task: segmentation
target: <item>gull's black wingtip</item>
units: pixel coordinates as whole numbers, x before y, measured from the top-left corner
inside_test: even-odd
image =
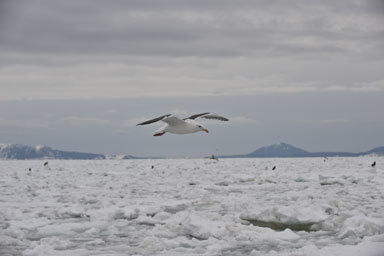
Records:
[[[151,124],[152,123],[162,120],[167,117],[171,116],[171,114],[166,114],[168,115],[164,115],[150,120],[137,124],[136,126],[143,125]]]

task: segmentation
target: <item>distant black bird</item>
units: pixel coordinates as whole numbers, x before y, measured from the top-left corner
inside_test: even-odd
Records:
[[[154,169],[154,166],[152,164],[151,168]]]
[[[33,169],[30,168],[27,170],[31,171]]]
[[[46,162],[45,161],[44,166],[47,166],[48,164],[48,162]]]
[[[276,168],[276,166],[273,166],[272,170],[275,170]]]
[[[371,167],[375,167],[376,163],[376,161],[374,161],[371,165]]]

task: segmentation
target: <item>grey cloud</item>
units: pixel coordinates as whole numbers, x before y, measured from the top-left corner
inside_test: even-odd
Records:
[[[126,153],[138,155],[189,156],[209,155],[220,147],[220,154],[247,153],[259,146],[283,141],[315,151],[328,150],[359,150],[383,144],[384,121],[382,116],[384,87],[383,66],[383,0],[326,0],[322,1],[302,0],[282,1],[260,0],[112,0],[0,0],[0,132],[3,141],[12,143],[45,144],[62,149],[86,151],[98,153]],[[153,117],[172,111],[191,113],[203,111],[215,111],[234,119],[224,125],[212,124],[214,131],[209,137],[199,136],[165,137],[169,147],[165,148],[161,141],[152,139],[153,127],[136,128],[135,123],[142,117]]]
[[[381,16],[376,10],[382,2],[376,0],[368,1],[309,1],[299,0],[289,1],[245,0],[241,1],[217,0],[114,1],[92,0],[77,1],[39,0],[8,0],[3,2],[2,19],[6,21],[0,28],[0,76],[1,100],[10,99],[87,98],[161,96],[242,95],[246,94],[317,91],[338,88],[348,89],[383,80],[381,69],[383,53],[381,49],[384,33]],[[368,89],[383,90],[379,85]]]
[[[0,127],[2,128],[7,127],[16,128],[27,128],[31,129],[37,128],[39,129],[44,128],[48,128],[48,124],[42,120],[38,120],[34,119],[26,121],[25,120],[13,119],[6,119],[0,118]]]
[[[118,54],[160,56],[234,56],[265,55],[278,51],[283,55],[295,54],[301,50],[305,52],[314,50],[332,53],[342,48],[333,44],[335,40],[341,40],[334,28],[335,24],[330,24],[327,18],[343,13],[343,7],[361,13],[362,11],[347,1],[335,4],[331,1],[320,4],[312,1],[295,1],[288,3],[284,1],[118,1],[41,1],[16,1],[9,9],[7,26],[3,27],[3,50],[22,52],[32,52],[56,54],[78,53],[85,54]],[[311,47],[296,47],[293,53],[290,40],[304,39],[307,37],[315,37],[317,43]],[[350,35],[365,34],[363,38],[356,39],[345,37],[341,38],[346,42],[357,40],[371,40],[373,35],[366,36],[369,31],[359,29]],[[347,26],[353,27],[353,23]]]
[[[87,117],[71,116],[67,116],[69,117],[64,117],[59,119],[58,121],[59,123],[75,125],[87,125],[85,126],[94,125],[110,125],[111,123],[111,121],[106,119],[91,117]]]

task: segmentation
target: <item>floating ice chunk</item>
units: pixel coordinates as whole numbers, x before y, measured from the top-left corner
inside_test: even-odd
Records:
[[[95,204],[99,202],[99,199],[98,199],[94,197],[82,197],[84,198],[80,198],[79,202],[82,204],[86,205],[89,204]]]
[[[22,246],[22,241],[18,240],[20,239],[13,238],[9,236],[0,234],[0,252],[4,253],[5,249],[6,248],[10,248],[10,250],[14,250],[12,249],[19,247],[17,246]],[[9,254],[12,255],[14,254]]]
[[[169,213],[176,213],[184,210],[192,203],[189,201],[184,200],[181,200],[177,201],[170,201],[164,202],[162,206],[161,207],[162,210]]]
[[[48,238],[44,238],[39,241],[32,242],[31,247],[33,248],[28,249],[23,252],[23,256],[65,256],[69,255],[74,256],[85,256],[89,255],[88,250],[84,249],[75,249],[73,243],[61,239],[56,237],[52,237]]]
[[[229,184],[229,182],[227,181],[222,181],[215,183],[215,185],[220,186],[228,186]]]
[[[148,237],[145,237],[141,242],[139,247],[146,248],[147,253],[154,253],[165,250],[166,249],[166,245],[164,244],[160,238],[152,236]]]
[[[60,219],[73,218],[83,218],[90,217],[85,213],[84,209],[78,208],[72,207],[74,208],[61,208],[55,211],[55,216]]]
[[[95,223],[86,222],[82,222],[84,223],[55,223],[57,224],[52,223],[52,224],[41,227],[37,229],[37,235],[41,237],[60,236],[70,236],[78,233],[82,233],[92,228],[94,224]]]
[[[170,218],[165,224],[174,232],[188,237],[188,238],[192,238],[200,240],[206,240],[211,237],[221,237],[225,232],[225,225],[223,222],[211,220],[205,216],[197,213],[189,212],[179,212]]]
[[[225,178],[230,178],[233,182],[240,183],[247,183],[254,182],[255,180],[255,176],[253,175],[246,175],[243,174],[239,175],[235,175],[232,177],[227,177]]]
[[[296,240],[300,239],[300,236],[298,235],[288,228],[287,229],[283,230],[285,231],[279,232],[278,237],[283,240]]]
[[[321,207],[311,206],[301,207],[297,205],[291,205],[293,206],[278,207],[274,207],[265,209],[257,213],[251,213],[247,212],[240,215],[240,218],[249,222],[257,226],[266,227],[273,229],[279,230],[283,230],[287,228],[294,230],[301,230],[310,231],[312,225],[319,223],[325,220],[328,216]]]
[[[276,184],[279,182],[275,179],[270,177],[265,179],[265,183],[269,183]]]
[[[346,181],[343,179],[338,178],[334,177],[325,176],[321,175],[318,176],[320,184],[320,185],[324,186],[325,185],[344,185]]]
[[[120,208],[116,207],[104,208],[95,210],[91,210],[87,212],[87,215],[89,215],[92,221],[97,220],[109,220],[124,219],[131,220],[135,219],[139,216],[140,210],[137,208],[133,206],[133,207]]]
[[[158,221],[163,221],[169,218],[171,218],[169,217],[173,214],[166,212],[160,212],[158,213],[152,218]]]
[[[370,236],[382,234],[384,233],[384,223],[382,219],[379,219],[367,217],[363,215],[358,215],[347,219],[344,223],[341,229],[338,234],[338,238],[344,239],[352,236],[362,238],[366,236]]]
[[[352,183],[356,184],[362,181],[362,180],[351,175],[342,175],[341,177],[346,180]]]
[[[139,224],[140,225],[155,226],[157,224],[161,224],[162,222],[158,220],[148,216],[139,216],[136,220],[135,218],[135,223]]]
[[[366,237],[365,240],[373,242],[384,242],[384,234],[380,234],[382,235],[378,235],[370,237]]]
[[[328,217],[321,206],[312,205],[307,206],[298,204],[294,204],[288,206],[268,208],[262,211],[255,216],[266,221],[277,221],[289,223],[316,223],[320,222],[324,220]]]
[[[296,182],[308,182],[309,180],[303,178],[303,177],[300,176],[296,178],[293,180]]]
[[[364,240],[364,241],[356,245],[346,245],[336,244],[332,246],[325,247],[320,249],[315,246],[311,245],[305,246],[298,250],[296,255],[300,255],[323,256],[337,255],[360,256],[383,256],[384,248],[384,243],[373,242]]]

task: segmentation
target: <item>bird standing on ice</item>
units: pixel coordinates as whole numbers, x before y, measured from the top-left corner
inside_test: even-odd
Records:
[[[208,130],[194,120],[200,118],[220,120],[221,121],[230,121],[226,118],[216,114],[207,112],[207,113],[196,114],[191,116],[187,118],[181,119],[171,114],[164,115],[144,122],[137,124],[138,125],[145,125],[157,122],[162,121],[166,123],[166,125],[162,127],[155,132],[154,136],[161,136],[167,132],[175,134],[186,134],[193,133],[201,131],[204,131],[208,133]]]

